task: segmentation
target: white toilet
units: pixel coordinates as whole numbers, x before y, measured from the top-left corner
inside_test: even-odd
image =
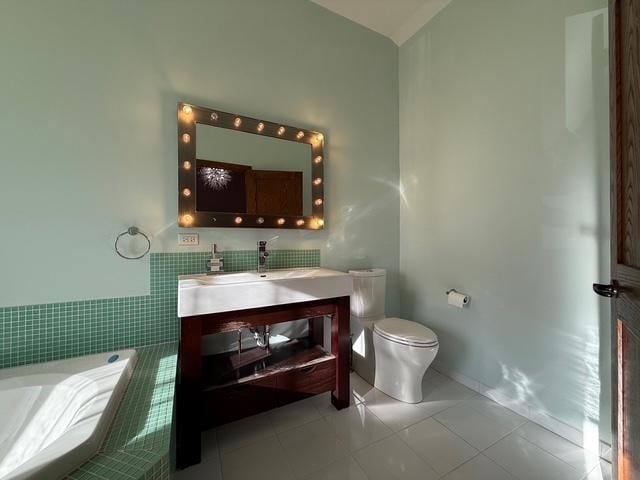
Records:
[[[386,271],[382,269],[350,270],[354,283],[354,292],[351,297],[351,330],[353,337],[353,367],[360,376],[386,394],[401,401],[409,403],[419,403],[422,399],[422,379],[427,369],[435,358],[438,351],[438,339],[434,332],[421,324],[397,318],[385,318]]]

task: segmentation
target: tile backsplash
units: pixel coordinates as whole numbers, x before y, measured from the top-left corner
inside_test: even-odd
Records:
[[[176,315],[177,307],[177,276],[203,273],[210,252],[191,252],[186,253],[155,253],[150,255],[150,295],[0,308],[0,368],[15,366],[78,356],[105,351],[163,343],[178,340],[179,327]],[[320,265],[320,250],[270,250],[269,268],[315,267]],[[253,270],[256,266],[256,250],[251,250],[221,252],[227,272]]]

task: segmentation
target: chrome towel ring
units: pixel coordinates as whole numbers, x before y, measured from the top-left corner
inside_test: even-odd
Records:
[[[134,226],[130,226],[126,231],[119,234],[116,238],[114,247],[117,254],[124,259],[131,260],[135,260],[143,258],[144,256],[148,254],[151,248],[151,241],[147,235],[139,230],[139,228]],[[119,240],[125,235],[133,236],[140,235],[144,237],[148,244],[146,250],[141,255],[134,257],[130,257],[125,255],[119,250],[118,245]]]

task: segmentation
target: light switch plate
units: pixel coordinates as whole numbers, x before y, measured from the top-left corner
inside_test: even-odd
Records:
[[[178,233],[178,246],[195,246],[199,245],[199,233]]]

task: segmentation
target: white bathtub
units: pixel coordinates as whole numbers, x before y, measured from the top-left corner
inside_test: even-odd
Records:
[[[56,480],[71,472],[97,452],[105,436],[132,374],[136,359],[135,350],[125,350],[20,367],[0,370],[0,479],[5,480],[29,479]]]

